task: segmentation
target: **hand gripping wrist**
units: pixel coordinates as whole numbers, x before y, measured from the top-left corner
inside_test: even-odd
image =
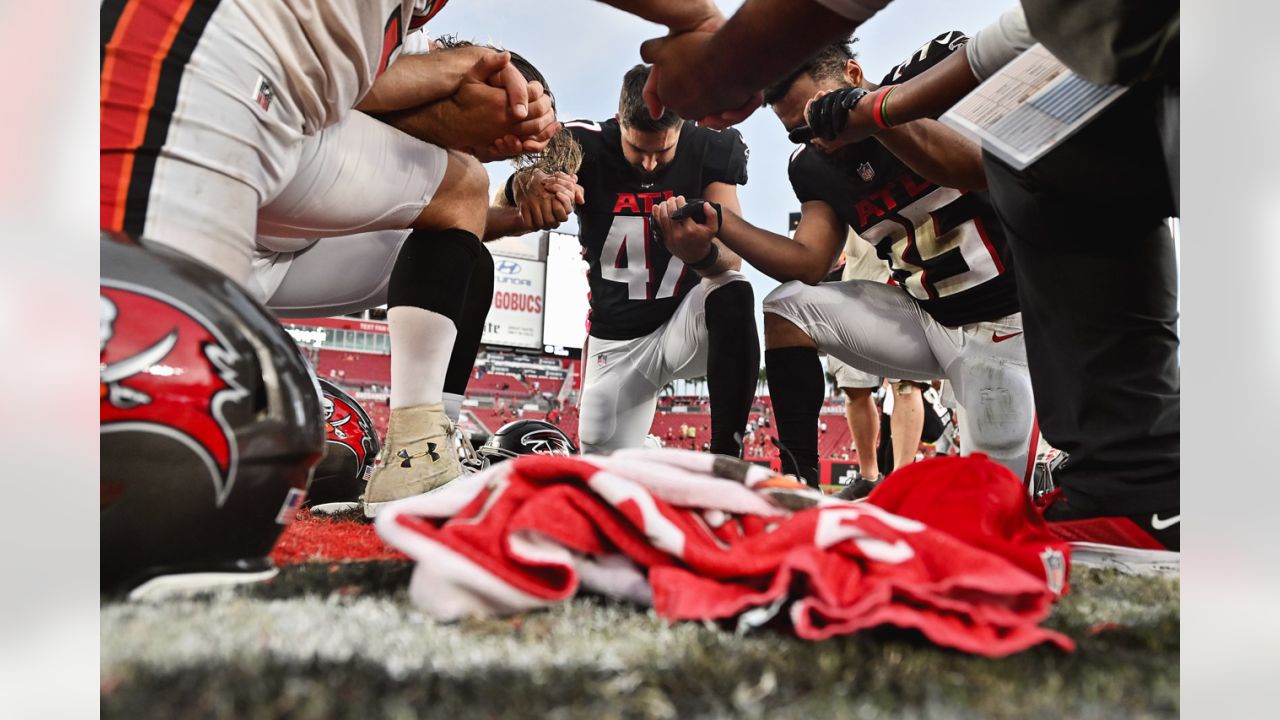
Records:
[[[835,140],[847,125],[850,113],[861,99],[869,93],[866,89],[859,87],[849,87],[831,92],[810,104],[806,117],[813,136],[825,140]]]
[[[705,207],[710,206],[716,211],[718,228],[723,225],[723,216],[720,204],[714,202],[698,199],[690,201],[672,213],[671,219],[676,221],[691,219],[700,224],[706,224],[706,216]]]
[[[702,259],[688,265],[689,268],[700,274],[715,266],[719,259],[720,255],[719,247],[712,239],[708,253]]]
[[[723,228],[723,213],[720,204],[703,200],[692,200],[672,213],[671,219],[677,221],[691,219],[700,224],[706,224],[707,218],[705,209],[709,206],[715,210],[717,218],[717,227]],[[707,253],[702,259],[686,265],[696,272],[701,273],[715,266],[719,259],[720,250],[713,240]]]

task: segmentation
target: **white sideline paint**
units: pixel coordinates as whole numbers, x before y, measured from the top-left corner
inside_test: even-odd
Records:
[[[1095,543],[1083,542],[1071,542],[1071,565],[1076,566],[1104,569],[1113,569],[1127,575],[1144,576],[1178,576],[1180,572],[1180,553],[1172,551],[1147,550]]]
[[[187,573],[154,577],[133,589],[127,597],[131,601],[154,602],[177,597],[187,597],[203,592],[271,579],[279,573],[275,567],[255,573],[215,572],[201,573]]]

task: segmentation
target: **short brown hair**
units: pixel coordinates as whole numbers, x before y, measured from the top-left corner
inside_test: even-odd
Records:
[[[624,77],[619,103],[619,117],[621,126],[644,132],[660,132],[677,126],[683,121],[668,108],[659,119],[653,120],[643,100],[643,89],[650,75],[651,67],[643,64],[638,64],[629,70]]]
[[[805,63],[781,80],[765,88],[763,96],[765,105],[774,105],[787,95],[795,81],[803,75],[808,75],[817,81],[832,79],[842,80],[844,68],[848,60],[857,58],[852,49],[853,43],[857,42],[856,36],[845,40],[837,41],[822,48]]]

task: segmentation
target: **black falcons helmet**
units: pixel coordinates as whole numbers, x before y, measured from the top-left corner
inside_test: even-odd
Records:
[[[535,454],[560,455],[574,455],[579,451],[565,433],[555,426],[542,420],[523,419],[504,424],[477,452],[490,464],[522,455]]]
[[[280,533],[303,503],[313,467],[321,456],[324,439],[318,384],[293,342],[271,315],[229,279],[174,252],[144,250],[136,245],[103,236],[101,243],[100,313],[101,588],[105,595],[153,596],[171,589],[194,588],[267,577],[275,572],[268,556]]]
[[[381,447],[377,432],[371,420],[359,403],[334,383],[322,378],[319,381],[321,392],[321,414],[325,424],[326,439],[323,456],[315,471],[308,494],[308,503],[317,512],[330,512],[356,508]]]

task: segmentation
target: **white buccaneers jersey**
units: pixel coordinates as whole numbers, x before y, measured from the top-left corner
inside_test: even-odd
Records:
[[[336,122],[348,113],[369,90],[375,80],[397,56],[406,35],[421,26],[443,8],[448,0],[236,0],[244,13],[258,28],[277,57],[285,75],[283,79],[306,122],[305,132],[311,133]]]

